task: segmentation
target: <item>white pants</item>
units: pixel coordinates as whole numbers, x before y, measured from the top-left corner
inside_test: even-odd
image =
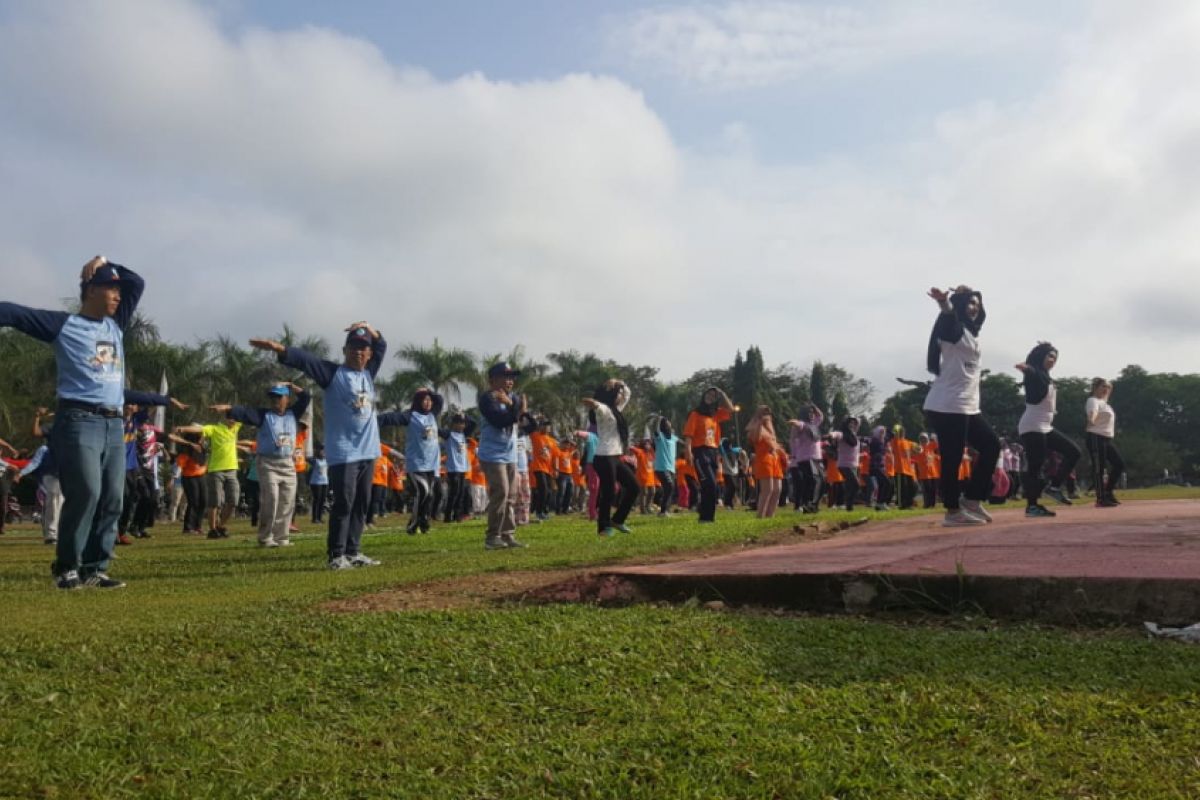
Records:
[[[293,515],[297,482],[294,463],[291,457],[271,457],[257,456],[257,465],[260,500],[258,538],[259,544],[280,543],[288,541],[290,524]]]
[[[57,540],[58,532],[58,526],[63,504],[63,496],[59,480],[56,476],[46,474],[41,477],[41,484],[44,494],[42,525],[44,539],[50,541]]]
[[[170,492],[169,520],[174,523],[178,519],[183,503],[185,497],[182,484],[172,481]]]

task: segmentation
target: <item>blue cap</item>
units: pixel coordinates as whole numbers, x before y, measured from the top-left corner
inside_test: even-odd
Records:
[[[368,329],[363,326],[358,326],[348,331],[345,343],[346,346],[371,346],[373,343],[373,337]]]
[[[501,361],[492,365],[488,370],[487,374],[489,378],[502,377],[517,377],[521,375],[520,371],[512,367],[510,363],[505,361]]]
[[[111,264],[105,264],[97,269],[90,279],[82,283],[83,286],[120,284],[124,281],[117,268]]]
[[[275,385],[268,389],[267,394],[271,396],[287,397],[290,396],[290,390],[287,386],[281,385]]]

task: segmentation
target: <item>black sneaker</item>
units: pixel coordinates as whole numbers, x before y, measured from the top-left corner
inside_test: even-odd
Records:
[[[1025,513],[1026,518],[1040,518],[1055,517],[1056,513],[1038,504],[1027,506]]]
[[[218,535],[219,533],[219,538],[229,538],[230,535],[226,527],[221,527],[217,529]]]
[[[56,588],[64,590],[76,590],[81,588],[82,584],[77,571],[71,570],[56,577],[55,582]]]
[[[214,529],[210,529],[205,538],[212,540],[223,538],[221,534],[218,530]]]
[[[90,588],[111,589],[122,588],[126,586],[125,582],[109,577],[105,572],[97,572],[83,580],[83,586]]]
[[[1050,497],[1060,504],[1065,505],[1072,505],[1072,501],[1063,491],[1060,487],[1048,487],[1043,490],[1043,494]]]

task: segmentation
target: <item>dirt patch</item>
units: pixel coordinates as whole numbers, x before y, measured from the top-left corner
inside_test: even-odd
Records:
[[[819,521],[761,535],[755,538],[701,550],[673,552],[600,566],[559,570],[499,571],[405,585],[369,594],[326,602],[317,607],[323,611],[344,613],[467,609],[491,607],[515,603],[595,603],[603,605],[622,605],[649,600],[634,584],[616,576],[596,574],[598,570],[614,566],[648,565],[723,554],[800,541],[815,541],[834,537],[846,530],[867,523],[866,519],[849,522]]]

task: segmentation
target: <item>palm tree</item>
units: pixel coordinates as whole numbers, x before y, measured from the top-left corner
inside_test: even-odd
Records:
[[[454,403],[462,402],[460,384],[475,384],[479,378],[475,357],[471,352],[460,348],[444,348],[435,337],[432,348],[424,348],[414,344],[407,344],[400,348],[395,357],[409,363],[409,368],[397,372],[389,382],[405,386],[428,386]]]

